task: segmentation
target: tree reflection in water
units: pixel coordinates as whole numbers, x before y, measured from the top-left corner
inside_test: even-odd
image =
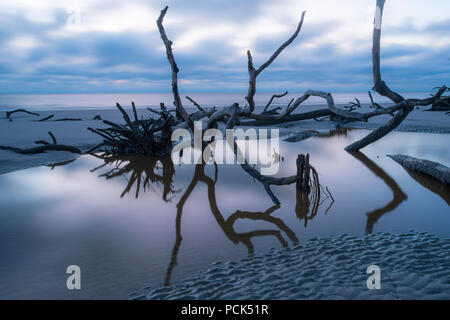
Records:
[[[366,234],[370,234],[373,232],[373,228],[376,222],[385,214],[392,211],[398,207],[401,203],[407,199],[407,196],[402,190],[393,178],[390,176],[381,168],[361,152],[350,152],[350,154],[362,163],[374,174],[381,179],[391,190],[393,194],[393,199],[389,203],[382,207],[374,210],[367,213],[367,221],[365,230]]]
[[[175,171],[173,163],[170,157],[166,157],[162,158],[158,157],[130,156],[119,156],[103,154],[99,155],[91,154],[105,162],[103,164],[91,170],[92,173],[108,165],[114,167],[98,177],[104,177],[108,180],[121,176],[125,176],[129,175],[127,186],[122,193],[121,197],[130,192],[133,186],[136,185],[135,196],[138,199],[141,188],[144,192],[148,189],[155,191],[154,186],[162,186],[162,199],[167,202],[173,199],[174,194],[182,190],[175,190],[173,186],[173,178]],[[162,174],[158,174],[158,171],[162,171]]]
[[[274,205],[262,212],[257,212],[237,210],[226,218],[220,210],[217,202],[216,185],[218,178],[218,167],[214,162],[214,178],[209,177],[205,172],[206,164],[199,164],[195,166],[194,175],[190,183],[182,195],[177,205],[177,213],[175,223],[175,231],[176,237],[165,279],[165,284],[169,285],[172,272],[177,263],[177,257],[182,240],[181,229],[182,216],[184,205],[198,184],[203,182],[207,187],[208,201],[211,212],[221,229],[229,240],[236,244],[242,243],[251,255],[254,251],[253,238],[267,236],[272,236],[285,248],[289,247],[289,240],[294,245],[299,242],[295,233],[282,219],[271,215],[280,208],[280,205]],[[102,168],[110,166],[114,167],[99,175],[109,180],[121,176],[126,176],[128,181],[121,197],[130,192],[134,185],[136,199],[139,195],[141,190],[145,192],[155,185],[163,186],[162,199],[169,202],[179,190],[175,190],[173,183],[173,178],[175,171],[173,163],[170,157],[164,158],[140,157],[120,157],[103,154],[91,154],[96,157],[103,160],[103,164],[90,171],[95,172]],[[309,194],[299,190],[297,194],[296,210],[299,218],[308,221],[315,217],[321,204],[333,197],[327,188],[319,187],[311,190],[325,190],[321,192],[313,192]],[[243,232],[237,232],[234,225],[240,220],[263,221],[272,224],[272,228]],[[327,213],[334,202],[334,198],[326,209]],[[313,210],[309,214],[311,203]],[[162,170],[162,174],[157,173]]]
[[[177,257],[182,242],[181,225],[183,209],[194,189],[201,183],[207,186],[208,203],[211,212],[222,231],[233,244],[243,244],[247,249],[249,255],[255,251],[252,239],[258,237],[269,236],[273,237],[285,248],[289,248],[289,241],[296,245],[299,241],[295,232],[280,218],[272,216],[281,206],[275,205],[264,211],[256,212],[237,210],[226,218],[219,208],[216,190],[216,185],[218,178],[218,167],[214,162],[214,178],[205,174],[205,164],[199,164],[195,166],[193,178],[176,205],[177,211],[175,222],[175,241],[165,279],[165,285],[169,285],[173,269],[177,264]],[[107,172],[99,175],[109,180],[121,176],[127,176],[128,182],[120,197],[130,192],[135,185],[135,197],[139,197],[140,191],[155,190],[154,186],[162,187],[162,199],[166,202],[174,199],[176,193],[182,190],[175,190],[173,179],[176,170],[170,157],[164,158],[140,157],[121,157],[95,154],[94,156],[105,161],[102,165],[91,170],[93,172],[108,166],[113,166]],[[366,234],[372,233],[375,224],[383,215],[396,209],[407,197],[395,180],[370,159],[360,152],[349,153],[363,164],[389,187],[393,195],[393,199],[384,206],[368,212],[365,230]],[[303,221],[306,228],[308,222],[316,217],[320,207],[325,204],[324,211],[327,215],[335,200],[328,188],[320,185],[316,188],[311,189],[315,191],[309,194],[297,189],[296,196],[295,211],[298,218]],[[425,187],[442,197],[445,201],[449,202],[449,189],[437,184],[428,177],[409,172],[411,176]],[[265,229],[246,232],[237,232],[234,225],[240,220],[263,221],[269,223],[272,227]],[[327,138],[335,135],[346,136],[348,129],[339,129],[318,137]]]

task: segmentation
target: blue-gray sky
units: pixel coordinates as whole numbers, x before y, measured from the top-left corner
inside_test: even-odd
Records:
[[[371,35],[376,0],[131,0],[127,1],[89,0],[70,1],[62,0],[6,0],[0,2],[0,93],[161,92],[170,91],[170,70],[155,22],[161,9],[167,4],[169,8],[165,21],[166,31],[174,43],[174,53],[181,70],[179,75],[181,91],[190,92],[245,92],[248,82],[246,50],[251,49],[256,65],[263,63],[281,43],[286,40],[295,29],[303,10],[307,10],[303,28],[299,36],[259,78],[257,90],[267,92],[286,90],[299,92],[308,89],[317,89],[331,91],[366,91],[371,88]],[[433,87],[448,83],[450,78],[450,0],[387,0],[383,20],[382,61],[383,77],[395,89],[401,91],[430,91]]]

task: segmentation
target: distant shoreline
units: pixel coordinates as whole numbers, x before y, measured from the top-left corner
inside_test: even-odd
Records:
[[[100,138],[87,130],[88,127],[98,128],[104,126],[103,121],[93,120],[96,115],[100,115],[104,119],[119,123],[123,122],[121,115],[115,108],[93,108],[88,109],[45,111],[39,111],[39,117],[25,114],[12,115],[13,121],[6,119],[4,111],[0,111],[0,145],[14,146],[21,148],[28,148],[34,146],[34,141],[48,138],[48,131],[52,131],[60,143],[78,147],[84,152],[101,142]],[[49,152],[33,155],[22,155],[9,151],[0,151],[0,174],[42,165],[47,165],[76,158],[76,155],[65,152]],[[422,110],[414,110],[408,117],[396,130],[402,132],[420,132],[442,134],[450,134],[450,117],[442,112],[427,112]],[[280,136],[285,136],[289,134],[309,130],[324,131],[336,128],[336,123],[329,121],[316,121],[312,119],[307,121],[290,122],[270,127],[280,129]],[[346,124],[344,127],[373,130],[387,122],[392,116],[385,115],[372,118],[367,122],[358,122]],[[81,118],[82,121],[55,122],[50,120],[42,122],[35,121],[53,114],[53,119],[70,118]],[[318,109],[318,105],[304,105],[296,112],[306,112]],[[144,108],[138,108],[138,116],[148,117],[151,113]],[[369,110],[367,105],[363,104],[362,111]],[[377,143],[384,143],[382,139]],[[322,103],[321,107],[326,107]]]
[[[118,102],[125,107],[131,107],[131,101],[135,102],[137,108],[154,107],[159,107],[160,102],[164,102],[168,106],[173,105],[173,98],[172,93],[168,92],[162,93],[134,93],[130,94],[126,93],[82,94],[0,94],[0,112],[18,108],[26,108],[32,110],[50,111],[63,110],[75,110],[110,109],[115,108],[115,103]],[[236,92],[234,93],[183,93],[181,98],[185,107],[190,107],[194,105],[184,97],[189,96],[195,99],[199,104],[206,107],[215,106],[219,107],[228,106],[235,102],[245,105],[245,92]],[[356,98],[363,103],[368,103],[370,102],[367,92],[338,92],[332,94],[336,105],[340,105],[347,104]],[[277,106],[286,106],[292,98],[297,98],[303,94],[303,92],[290,92],[284,97],[273,101],[272,105]],[[270,99],[273,93],[258,93],[255,97],[255,103],[260,106],[265,106]],[[423,98],[428,97],[429,92],[407,92],[402,94],[407,98]],[[323,105],[323,99],[312,97],[302,105]],[[375,101],[381,104],[392,102],[386,98],[373,93]]]

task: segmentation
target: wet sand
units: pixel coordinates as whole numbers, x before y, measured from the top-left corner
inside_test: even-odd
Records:
[[[334,237],[313,238],[302,245],[298,245],[290,250],[271,250],[266,254],[243,259],[238,262],[215,263],[206,272],[195,275],[176,285],[150,289],[145,292],[131,294],[130,299],[270,299],[446,299],[450,299],[450,239],[442,239],[427,233],[410,232],[405,234],[382,233],[360,237],[345,235]],[[366,269],[373,264],[381,269],[380,288],[369,290],[366,281],[372,273],[368,274]]]

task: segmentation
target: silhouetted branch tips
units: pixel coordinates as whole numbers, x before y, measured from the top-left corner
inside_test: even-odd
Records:
[[[275,98],[281,98],[287,95],[288,93],[288,91],[286,91],[286,92],[282,94],[278,94],[278,95],[276,94],[272,95],[271,99],[269,101],[265,107],[263,111],[263,113],[266,112],[269,107]],[[294,100],[291,100],[291,104],[292,102]]]
[[[57,142],[57,141],[55,137],[51,131],[48,132],[48,133],[50,136],[52,140],[53,144],[55,144],[56,146]]]
[[[134,117],[136,124],[138,121],[138,117],[135,105],[135,104],[133,101],[131,102],[133,111]]]
[[[202,108],[198,103],[188,96],[186,96],[186,99],[190,101],[199,111],[204,111],[206,110]]]

